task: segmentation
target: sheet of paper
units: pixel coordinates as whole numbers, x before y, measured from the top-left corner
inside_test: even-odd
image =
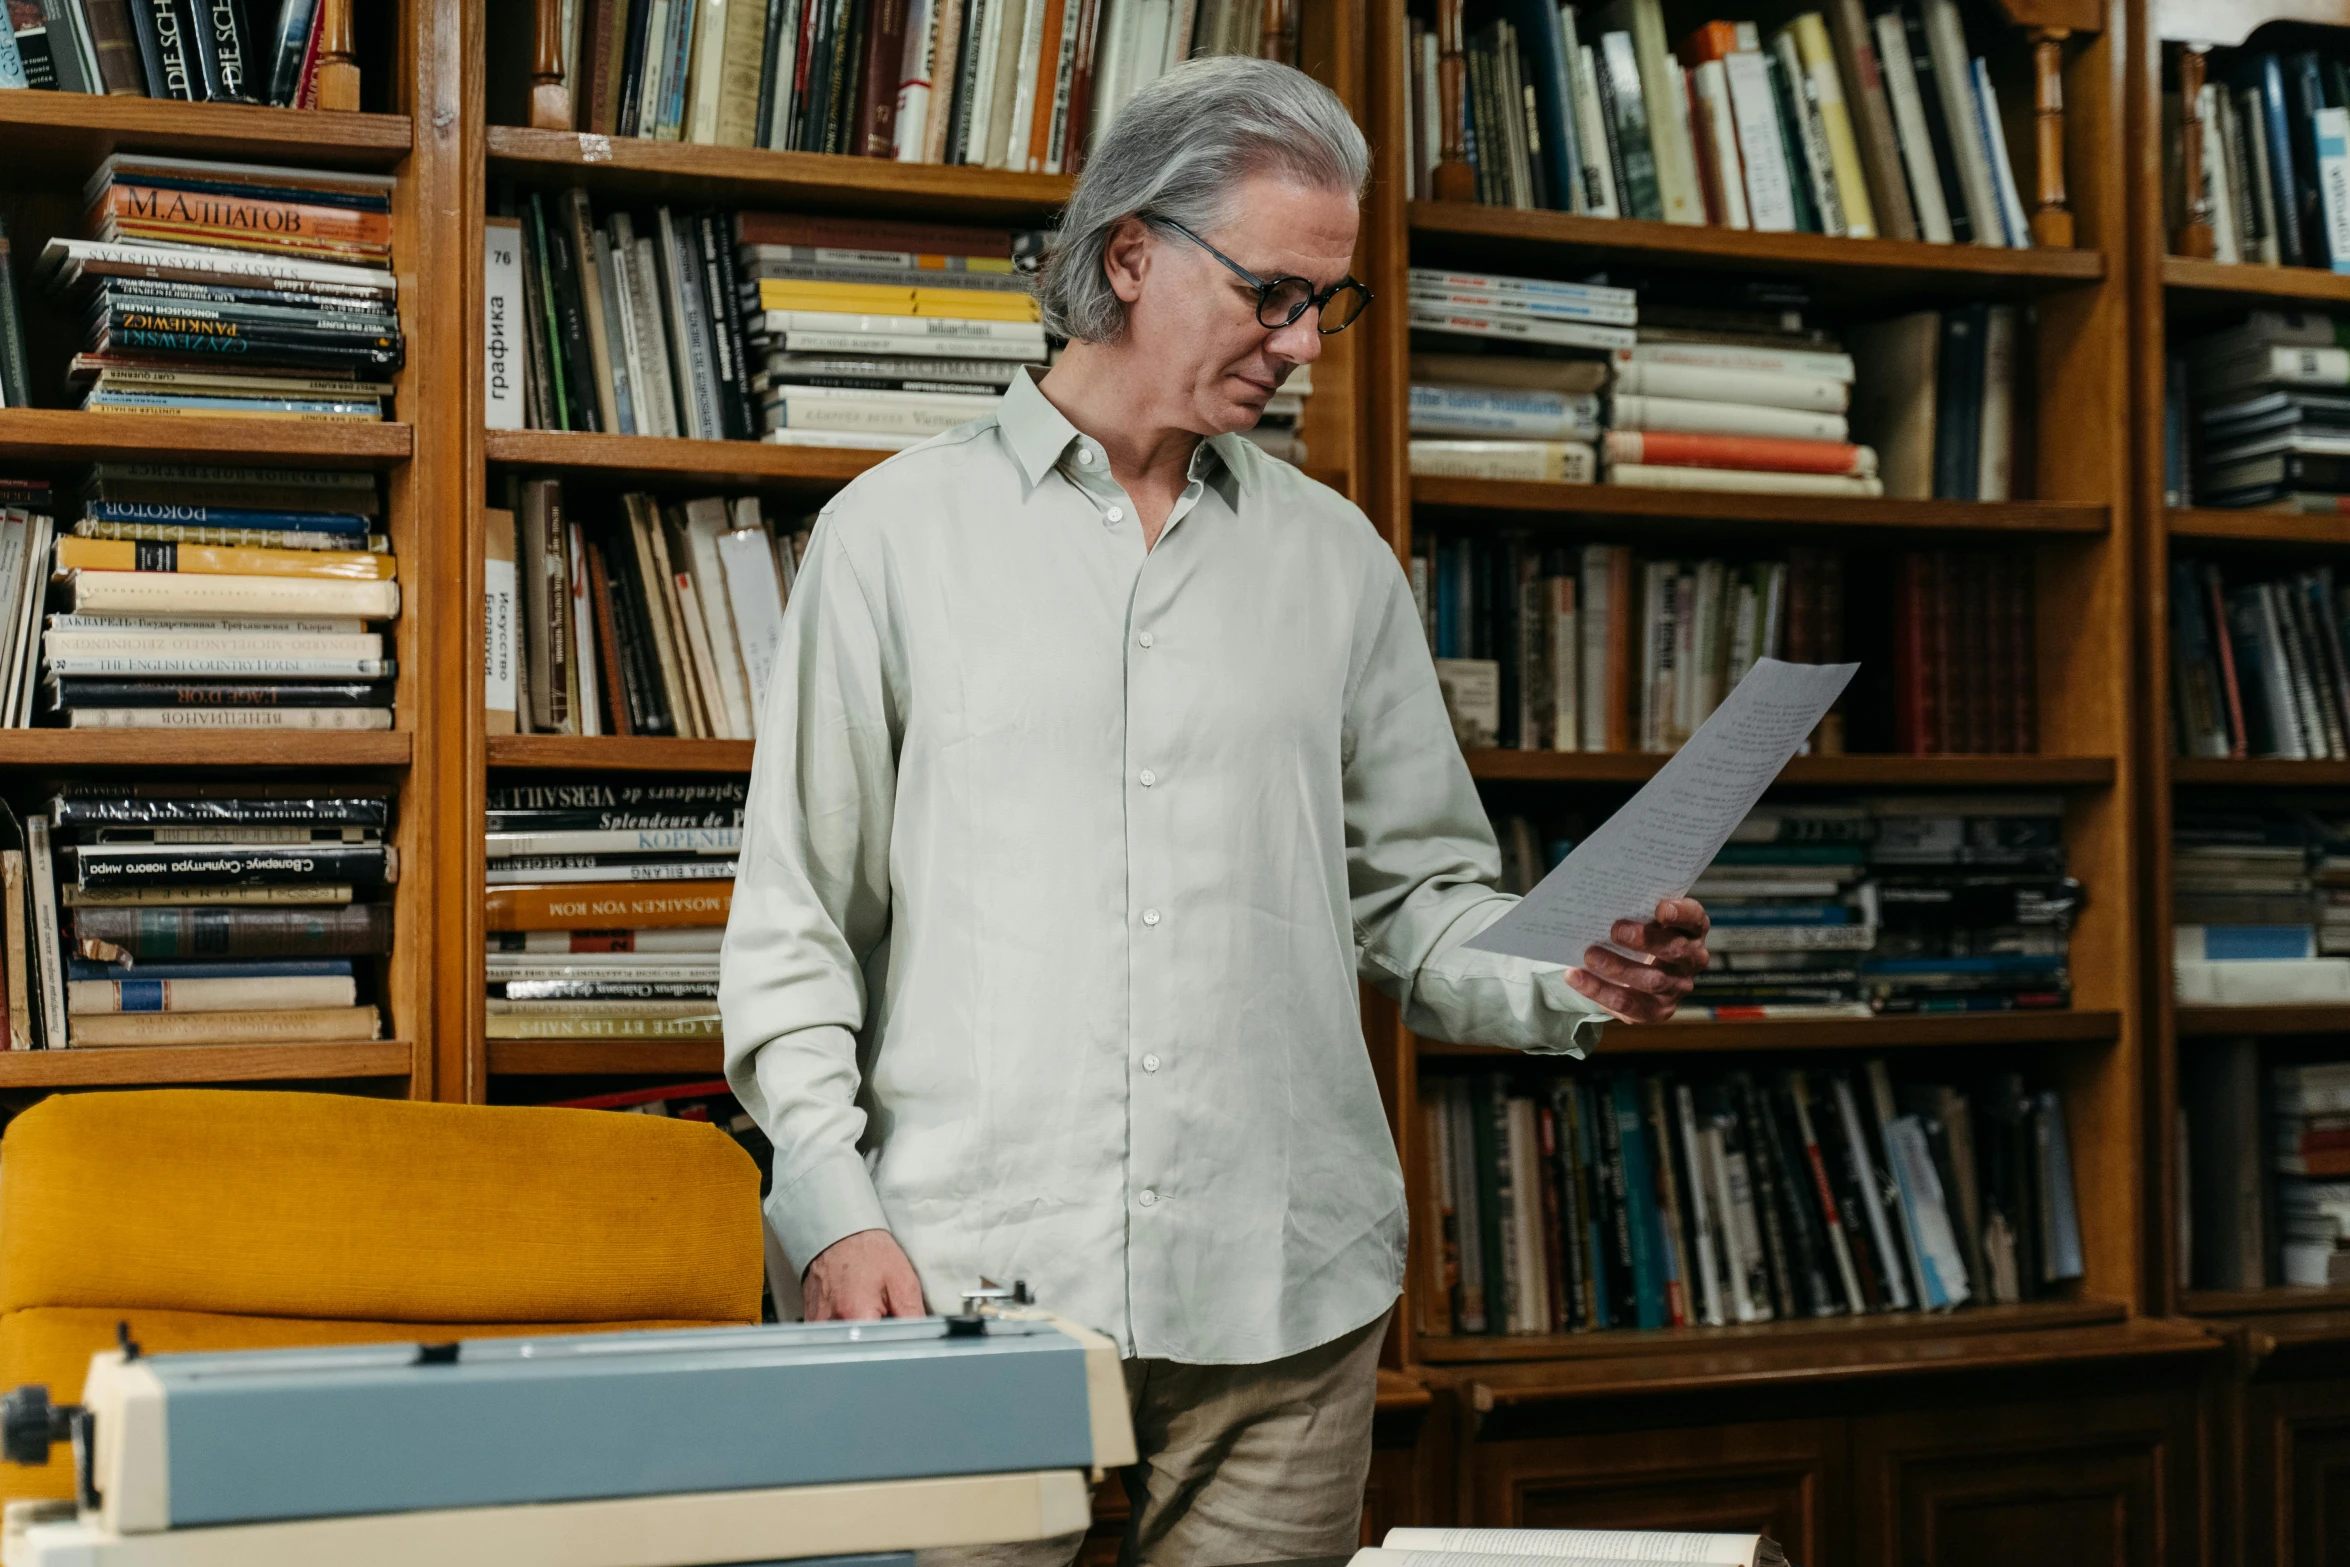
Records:
[[[1849,682],[1859,664],[1799,665],[1762,658],[1718,708],[1630,801],[1573,850],[1515,909],[1466,944],[1470,947],[1579,968],[1589,946],[1617,948],[1609,934],[1616,920],[1650,920],[1660,899],[1685,895]]]

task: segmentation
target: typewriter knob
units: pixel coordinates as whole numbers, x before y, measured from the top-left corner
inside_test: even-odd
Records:
[[[52,1443],[70,1439],[74,1420],[81,1412],[79,1405],[52,1405],[46,1385],[33,1384],[22,1386],[0,1398],[0,1457],[18,1465],[39,1466],[47,1464]]]

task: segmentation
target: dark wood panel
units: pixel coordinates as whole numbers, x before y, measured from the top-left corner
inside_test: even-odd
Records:
[[[2080,1397],[1991,1406],[1946,1406],[1856,1419],[1852,1424],[1856,1563],[1872,1567],[2146,1567],[2199,1560],[2199,1530],[2194,1513],[2195,1403],[2191,1388],[2166,1392]]]
[[[1740,1423],[1502,1441],[1477,1445],[1466,1468],[1462,1523],[1482,1527],[1585,1528],[1664,1528],[1728,1532],[1767,1532],[1786,1546],[1792,1559],[1813,1567],[1831,1558],[1827,1533],[1846,1489],[1844,1424],[1839,1420]]]
[[[1808,533],[1874,529],[1895,533],[1982,533],[2093,536],[2109,531],[2109,508],[2083,502],[1987,502],[1812,496],[1663,489],[1607,484],[1527,481],[1420,474],[1409,481],[1415,504],[1461,512],[1489,512],[1519,523],[1528,515],[1635,519],[1648,526],[1687,525],[1696,530],[1724,524],[1761,524]]]
[[[2239,1509],[2245,1563],[2274,1563],[2278,1567],[2350,1567],[2350,1378],[2328,1377],[2284,1382],[2254,1382],[2241,1392],[2243,1498]]]

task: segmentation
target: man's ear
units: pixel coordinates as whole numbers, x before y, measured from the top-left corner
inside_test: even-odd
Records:
[[[1104,249],[1103,264],[1105,275],[1117,297],[1130,307],[1139,299],[1153,248],[1153,237],[1148,225],[1138,218],[1130,217],[1121,221],[1112,232]]]

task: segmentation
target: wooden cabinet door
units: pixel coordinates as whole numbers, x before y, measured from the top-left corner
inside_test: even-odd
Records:
[[[2332,1377],[2288,1383],[2255,1383],[2243,1394],[2246,1562],[2274,1563],[2276,1567],[2350,1567],[2350,1378]]]
[[[2184,1567],[2198,1555],[2194,1522],[2195,1404],[2189,1393],[2149,1393],[1983,1406],[1955,1405],[1900,1414],[1856,1418],[1852,1424],[1857,1562],[1866,1567]]]
[[[1660,1529],[1770,1533],[1802,1567],[1829,1567],[1842,1556],[1826,1537],[1829,1510],[1843,1490],[1844,1433],[1841,1421],[1790,1421],[1533,1437],[1471,1444],[1462,1523],[1488,1527]]]

